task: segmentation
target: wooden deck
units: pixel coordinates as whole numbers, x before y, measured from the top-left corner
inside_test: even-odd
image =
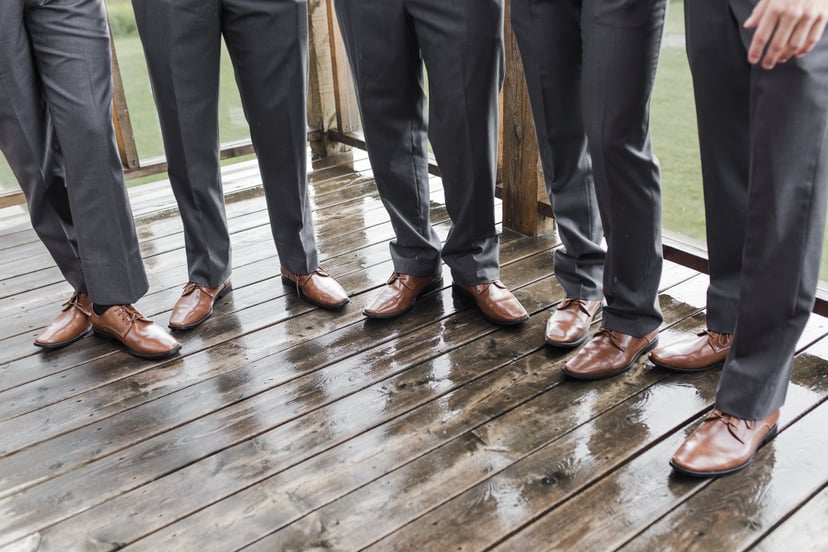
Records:
[[[227,170],[228,209],[234,249],[233,290],[201,329],[181,335],[182,355],[157,363],[137,359],[91,335],[63,351],[40,352],[30,342],[71,291],[32,232],[22,208],[0,210],[0,545],[1,551],[134,550],[160,551],[301,550],[706,550],[828,550],[828,441],[828,345],[826,320],[814,315],[803,337],[779,434],[740,474],[709,481],[672,476],[667,460],[697,418],[711,407],[719,372],[680,377],[642,363],[624,376],[601,382],[566,381],[559,368],[568,355],[544,347],[542,333],[550,309],[563,295],[553,275],[551,252],[559,244],[554,234],[533,238],[503,232],[502,276],[533,316],[518,329],[498,329],[452,298],[449,272],[443,289],[425,297],[407,317],[381,323],[364,319],[360,310],[392,271],[387,245],[393,234],[362,153],[319,160],[311,176],[316,227],[323,263],[352,294],[352,303],[337,314],[309,307],[282,285],[255,166],[247,162]],[[164,325],[186,277],[181,226],[167,183],[131,190],[151,288],[138,307]],[[661,303],[666,318],[661,339],[665,344],[704,328],[705,276],[669,263],[663,275]],[[449,227],[438,178],[433,180],[432,213],[436,231],[444,238]]]

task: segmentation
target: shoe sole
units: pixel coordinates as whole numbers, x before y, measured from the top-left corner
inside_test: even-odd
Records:
[[[479,311],[482,317],[493,324],[505,327],[516,326],[524,323],[530,318],[528,314],[520,319],[510,320],[506,320],[496,319],[489,316],[482,311],[477,304],[477,302],[472,294],[455,284],[452,284],[452,290],[456,297],[463,302],[476,307]]]
[[[33,342],[33,345],[40,348],[45,350],[49,350],[58,349],[69,345],[75,342],[88,335],[92,332],[92,328],[91,323],[85,330],[76,336],[68,340],[58,343],[39,343],[36,341]]]
[[[312,305],[325,310],[337,310],[343,307],[350,302],[349,298],[342,302],[335,305],[328,305],[313,300],[299,291],[297,283],[284,276],[281,277],[283,285],[291,287],[296,290],[299,297],[306,302]]]
[[[763,439],[750,457],[742,464],[726,470],[712,471],[707,471],[701,472],[687,469],[677,465],[671,460],[669,463],[676,472],[686,476],[695,477],[712,477],[730,474],[742,470],[750,464],[758,450],[773,438],[777,433],[779,425],[775,424]]]
[[[624,373],[632,368],[641,357],[643,355],[654,349],[658,343],[658,337],[653,342],[639,351],[629,364],[622,368],[614,371],[595,375],[574,373],[567,370],[565,366],[561,368],[562,372],[570,378],[581,380],[596,380],[610,378]]]
[[[153,355],[141,353],[132,349],[127,346],[117,337],[106,332],[97,329],[93,329],[94,334],[98,337],[119,343],[127,352],[136,357],[148,360],[155,360],[169,357],[177,353],[181,348],[180,344],[173,349],[165,352]]]
[[[442,288],[443,284],[443,278],[442,276],[425,286],[415,297],[413,302],[404,310],[393,313],[384,314],[370,313],[363,310],[363,315],[369,319],[380,320],[384,320],[396,318],[410,312],[414,307],[416,305],[417,299],[435,290]]]
[[[191,324],[183,326],[175,326],[168,323],[168,328],[172,331],[184,331],[192,329],[200,325],[212,316],[214,310],[213,308],[216,303],[228,293],[232,291],[232,285],[228,285],[217,294],[209,311],[203,318]]]
[[[703,367],[695,368],[680,368],[667,365],[654,360],[651,355],[648,359],[653,365],[671,372],[688,374],[686,373],[696,373],[714,369],[722,366],[725,360],[718,361],[712,364]]]

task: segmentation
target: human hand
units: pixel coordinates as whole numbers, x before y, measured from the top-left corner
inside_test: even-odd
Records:
[[[748,53],[748,61],[753,64],[758,63],[761,58],[763,68],[771,69],[778,63],[784,63],[793,55],[800,57],[812,49],[822,35],[828,21],[828,0],[760,0],[744,24],[747,29],[756,28]]]

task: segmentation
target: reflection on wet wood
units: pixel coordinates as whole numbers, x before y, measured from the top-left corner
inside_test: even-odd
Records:
[[[825,529],[826,520],[828,520],[828,487],[824,487],[821,492],[804,505],[801,509],[795,512],[778,527],[757,544],[755,550],[762,552],[772,552],[776,550],[828,550],[828,533]]]
[[[444,287],[422,298],[408,316],[383,323],[365,320],[360,311],[392,270],[387,248],[393,234],[363,153],[318,160],[310,177],[315,221],[322,260],[352,294],[352,303],[338,314],[311,308],[282,285],[255,166],[232,168],[227,211],[234,243],[234,289],[200,330],[180,335],[185,347],[181,357],[153,363],[136,359],[91,336],[64,350],[46,353],[34,350],[30,341],[69,292],[21,214],[0,217],[0,247],[9,261],[0,268],[0,550],[132,549],[143,550],[351,550],[360,548],[409,550],[664,549],[818,548],[828,506],[822,435],[828,412],[824,403],[828,378],[828,323],[815,315],[803,336],[779,436],[740,474],[712,481],[684,480],[672,475],[666,460],[713,400],[718,374],[714,371],[683,378],[654,368],[644,361],[624,376],[603,382],[568,382],[559,371],[570,352],[546,349],[542,335],[548,312],[564,293],[553,276],[552,251],[560,245],[554,234],[531,238],[506,231],[501,242],[502,277],[529,310],[532,319],[522,328],[499,329],[453,298],[447,269]],[[165,184],[132,191],[152,290],[138,306],[164,323],[186,277],[181,226]],[[669,263],[662,278],[663,344],[703,329],[706,276]],[[450,229],[439,179],[432,180],[432,222],[443,240]]]

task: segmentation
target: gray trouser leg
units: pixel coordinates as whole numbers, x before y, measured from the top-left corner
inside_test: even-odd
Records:
[[[555,274],[567,296],[594,300],[603,299],[602,282],[605,254],[601,246],[602,229],[584,126],[581,87],[582,58],[572,54],[581,50],[581,31],[580,12],[568,3],[525,0],[511,0],[511,20],[521,53],[547,191],[553,210],[558,232],[565,247],[556,250],[554,261]]]
[[[127,195],[112,125],[112,89],[109,38],[103,6],[101,0],[69,0],[46,3],[8,0],[0,4],[0,77],[5,94],[0,97],[0,121],[3,149],[28,198],[33,202],[33,223],[68,280],[77,289],[87,289],[94,302],[101,304],[133,303],[145,293],[148,287]],[[60,188],[60,161],[57,152],[62,152],[65,193]],[[81,276],[78,272],[75,256],[79,258]]]
[[[609,1],[605,0],[515,0],[513,5],[515,30],[519,37],[542,148],[550,150],[543,155],[553,205],[562,211],[562,236],[574,243],[573,255],[584,254],[589,276],[597,277],[600,254],[595,247],[596,225],[589,220],[595,216],[590,188],[593,182],[607,247],[603,276],[603,292],[607,302],[602,322],[605,327],[639,337],[656,329],[663,320],[656,299],[662,266],[661,243],[661,194],[659,168],[652,151],[649,129],[649,103],[656,70],[666,7],[666,0]],[[593,288],[589,296],[598,296]]]
[[[251,136],[261,170],[273,235],[282,265],[292,272],[303,274],[313,272],[319,265],[306,179],[306,154],[307,128],[306,103],[308,72],[308,25],[307,4],[305,0],[223,0],[222,30],[232,59],[245,113],[250,124]]]
[[[453,278],[462,284],[476,284],[497,279],[499,275],[498,240],[495,224],[494,192],[497,155],[497,129],[498,96],[504,75],[503,28],[503,0],[462,0],[451,2],[443,0],[411,0],[407,3],[429,79],[429,135],[444,184],[447,210],[452,220],[452,227],[442,251],[442,258],[451,269]]]
[[[607,302],[603,317],[604,327],[639,337],[656,329],[662,321],[657,296],[662,266],[661,239],[661,193],[659,168],[653,154],[649,130],[649,104],[655,75],[666,8],[666,0],[638,0],[630,2],[609,2],[605,0],[586,0],[582,9],[583,56],[582,87],[585,126],[592,158],[595,184],[607,246],[604,280],[604,292]]]
[[[712,47],[718,56],[727,56],[735,64],[742,64],[742,81],[738,87],[697,88],[696,93],[702,97],[742,93],[739,99],[749,105],[748,131],[750,138],[730,161],[737,166],[725,175],[745,175],[742,165],[749,158],[747,195],[735,212],[745,212],[741,278],[738,295],[738,308],[733,345],[725,363],[717,396],[717,406],[727,413],[749,419],[761,419],[784,404],[796,344],[811,312],[817,286],[826,207],[828,97],[828,41],[824,37],[811,53],[800,59],[794,58],[770,71],[746,63],[747,49],[752,34],[741,27],[756,2],[752,0],[734,0],[724,3],[708,0],[697,0],[687,6],[687,29],[695,82],[711,82],[704,53]],[[736,198],[745,183],[725,178],[704,184],[732,187]],[[737,99],[724,99],[721,110],[709,115],[721,121],[733,116],[726,106]],[[727,212],[717,211],[720,226],[727,228]],[[716,166],[728,163],[722,150]],[[740,218],[730,218],[733,227],[742,223]]]
[[[221,43],[219,5],[218,0],[132,0],[143,45],[160,122],[168,166],[168,173],[183,223],[189,279],[198,284],[216,288],[231,274],[231,250],[220,177],[218,111],[220,48]]]
[[[403,0],[385,0],[374,2],[359,0],[336,0],[335,5],[338,19],[352,69],[368,152],[380,196],[389,214],[396,236],[390,247],[395,272],[420,276],[436,274],[440,271],[440,241],[430,224],[427,143],[427,129],[421,58],[415,29],[405,9]]]
[[[740,35],[733,27],[734,23],[726,2],[714,9],[720,14],[714,17],[703,1],[697,5],[690,2],[685,3],[688,57],[693,75],[703,176],[710,280],[707,295],[707,324],[710,330],[725,333],[733,333],[736,323],[742,265],[750,163],[750,69]]]
[[[26,198],[33,228],[52,256],[69,284],[77,290],[86,292],[86,284],[81,266],[75,230],[72,221],[64,175],[62,154],[53,128],[49,111],[43,100],[39,77],[36,72],[28,37],[24,24],[22,2],[0,5],[0,67],[15,68],[15,74],[8,70],[0,70],[0,148],[6,156]]]
[[[424,0],[369,2],[353,0],[338,0],[336,5],[357,88],[368,149],[380,194],[389,212],[397,237],[391,248],[396,271],[417,275],[434,274],[439,270],[440,244],[428,220],[428,186],[425,103],[422,87],[422,57],[429,75],[429,133],[442,174],[448,211],[453,225],[441,254],[459,283],[476,284],[499,277],[498,240],[494,223],[494,184],[497,130],[497,95],[502,77],[502,2]]]
[[[139,27],[144,42],[161,120],[172,183],[184,221],[190,279],[215,287],[231,273],[230,245],[219,171],[218,100],[220,44],[222,33],[228,46],[262,176],[273,236],[282,265],[296,273],[309,273],[319,267],[306,182],[306,153],[307,11],[306,2],[290,0],[257,1],[253,0],[133,0]]]

